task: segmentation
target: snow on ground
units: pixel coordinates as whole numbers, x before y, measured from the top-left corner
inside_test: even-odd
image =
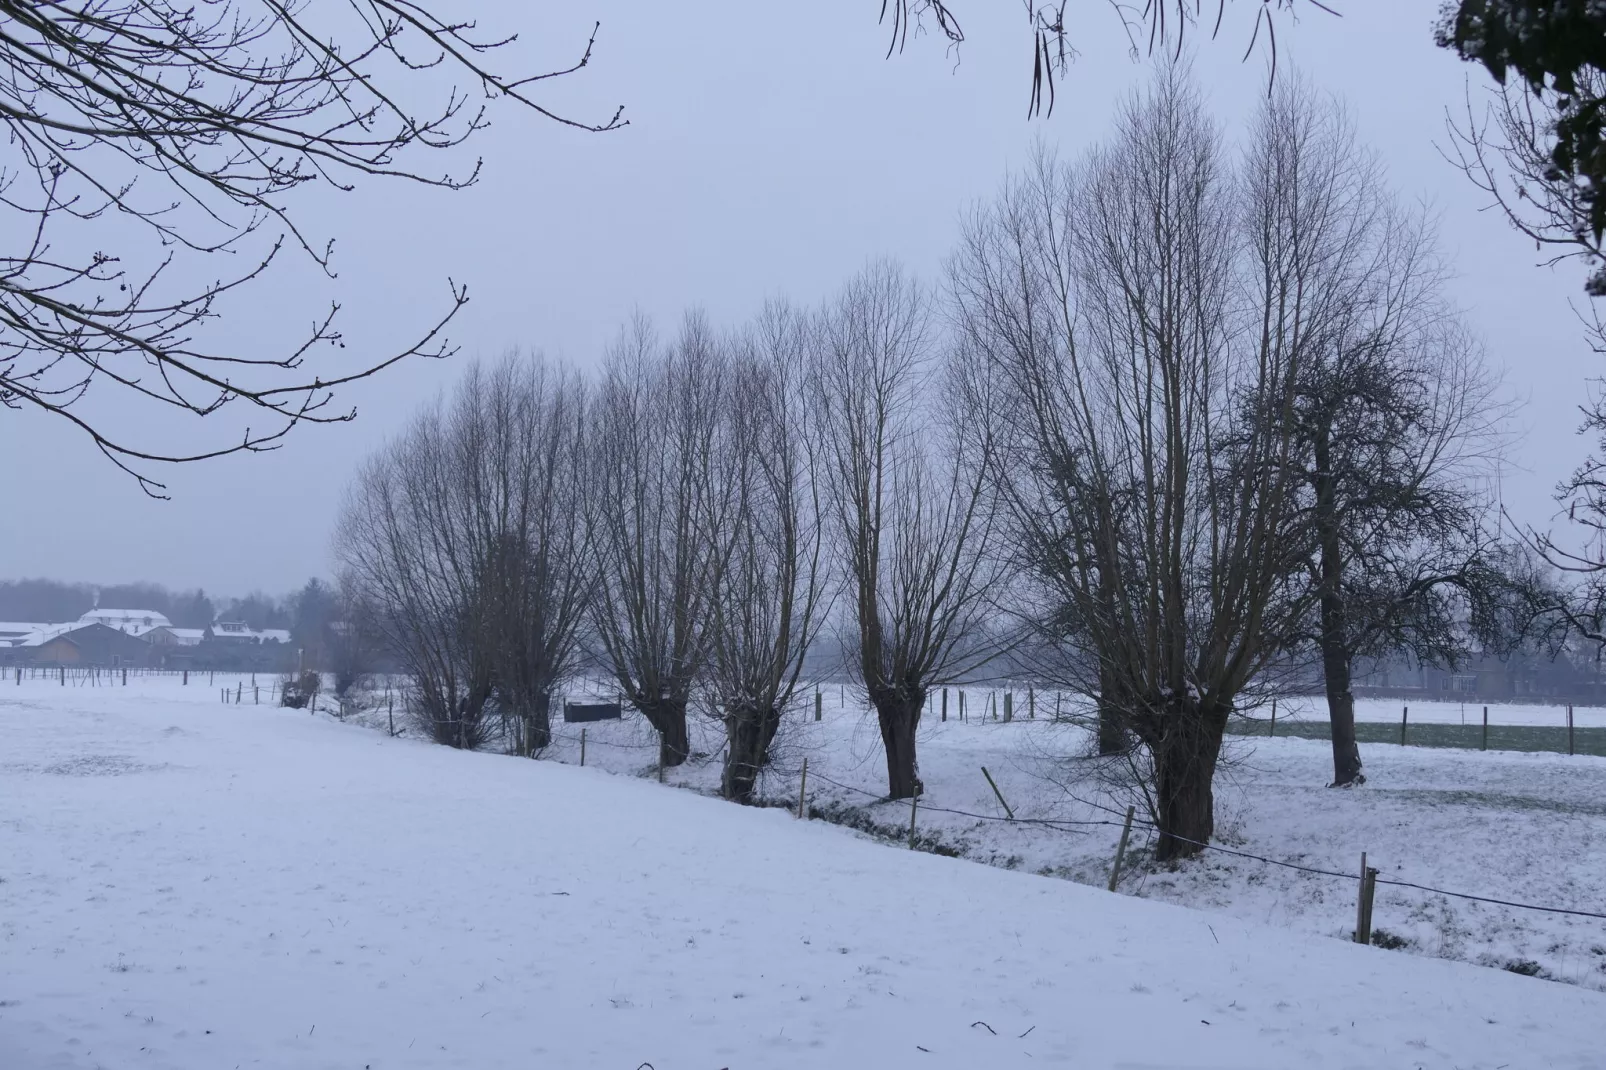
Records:
[[[1217,842],[1240,852],[1358,876],[1362,851],[1383,878],[1515,902],[1606,912],[1606,759],[1558,754],[1363,746],[1368,784],[1355,790],[1331,790],[1331,748],[1326,741],[1229,737],[1217,783]],[[1084,758],[1091,741],[1082,727],[1025,719],[956,721],[957,696],[951,696],[949,721],[923,719],[918,745],[925,792],[915,817],[921,845],[1004,867],[1105,886],[1127,804],[1142,803],[1124,784],[1124,769]],[[1378,888],[1373,919],[1377,937],[1398,951],[1517,970],[1606,992],[1606,921],[1504,907],[1386,885]],[[1152,836],[1137,829],[1120,888],[1124,892],[1336,938],[1353,934],[1358,878],[1321,876],[1215,851],[1174,869],[1152,863]],[[909,804],[876,801],[885,790],[884,760],[874,718],[846,691],[830,685],[817,724],[808,708],[791,725],[760,788],[771,800],[795,807],[803,756],[810,760],[810,802],[817,810],[902,843],[908,834]],[[656,737],[640,719],[588,726],[588,764],[636,775],[655,776]],[[704,720],[695,736],[706,759],[668,773],[668,781],[708,792],[718,791],[718,727]],[[548,757],[578,762],[578,725],[559,726],[560,738]],[[985,765],[1018,820],[1011,823],[981,770]],[[972,690],[967,707],[972,712],[993,708],[986,691]]]
[[[1356,719],[1363,722],[1400,723],[1403,708],[1409,708],[1408,720],[1414,724],[1432,724],[1481,725],[1484,706],[1488,706],[1491,726],[1538,726],[1564,728],[1567,723],[1567,706],[1563,704],[1490,704],[1474,697],[1464,701],[1428,701],[1420,699],[1386,699],[1369,697],[1356,700]],[[1298,697],[1279,701],[1277,719],[1314,720],[1325,721],[1328,716],[1325,700],[1320,697]],[[1606,727],[1606,708],[1578,706],[1574,708],[1574,727]],[[1256,717],[1269,718],[1269,708],[1255,711]]]
[[[1248,881],[1216,862],[1135,876],[1145,895],[1219,891],[1205,912],[884,845],[838,827],[659,787],[638,723],[588,726],[588,762],[642,777],[446,749],[295,711],[218,704],[216,692],[153,678],[111,688],[6,687],[0,706],[0,1067],[25,1069],[254,1067],[599,1067],[640,1068],[1075,1066],[1149,1068],[1599,1067],[1606,996],[1584,989],[1297,932],[1299,911],[1262,917],[1231,902]],[[1483,889],[1525,868],[1556,870],[1543,842],[1480,837],[1458,807],[1534,838],[1556,822],[1572,824],[1565,855],[1594,857],[1595,879],[1570,891],[1598,896],[1601,845],[1578,812],[1455,802],[1450,786],[1473,776],[1481,793],[1534,799],[1582,792],[1600,761],[1431,752],[1368,756],[1379,787],[1340,794],[1307,787],[1325,745],[1275,739],[1245,752],[1221,795],[1238,843],[1304,835],[1280,851],[1352,853],[1336,830],[1423,821],[1467,839],[1397,864],[1436,877],[1449,856],[1502,849],[1464,863]],[[923,767],[930,805],[982,811],[991,795],[975,766],[986,762],[1019,812],[1072,805],[1046,788],[1044,751],[1063,726],[948,723],[925,730]],[[873,787],[879,777],[873,725],[847,707],[801,725],[777,767],[805,753],[832,778]],[[1027,868],[1051,852],[1018,825],[988,825]],[[1108,852],[1113,829],[1058,839],[1068,860]],[[1328,931],[1342,929],[1353,888],[1331,891]],[[931,813],[931,829],[962,838],[966,819]],[[685,782],[710,777],[709,762],[670,775]],[[1405,828],[1374,852],[1419,841]],[[1324,828],[1304,828],[1317,808],[1333,812]],[[1378,924],[1390,926],[1388,895],[1379,889]],[[893,823],[907,808],[875,803]],[[1599,789],[1571,800],[1598,808]]]

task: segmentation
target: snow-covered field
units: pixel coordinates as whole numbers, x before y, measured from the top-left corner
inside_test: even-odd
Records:
[[[0,1068],[429,1067],[991,1067],[1043,1065],[1146,1068],[1601,1067],[1606,997],[1590,989],[1606,956],[1606,921],[1526,918],[1502,908],[1409,899],[1404,889],[1379,888],[1376,925],[1415,940],[1416,956],[1347,944],[1356,882],[1307,876],[1224,855],[1161,873],[1139,860],[1117,896],[1092,887],[887,846],[848,830],[658,786],[647,734],[634,721],[587,727],[587,768],[454,751],[291,710],[218,704],[216,690],[155,677],[120,687],[5,686],[0,710]],[[1223,841],[1247,851],[1353,871],[1364,848],[1388,875],[1460,890],[1600,910],[1606,897],[1606,760],[1377,747],[1366,754],[1372,784],[1351,793],[1321,789],[1326,743],[1239,740],[1218,792]],[[1038,721],[949,723],[923,730],[921,833],[972,856],[1101,883],[1119,831],[1101,824],[1066,832],[938,812],[1003,813],[978,767],[986,764],[1019,817],[1090,818],[1119,797],[1072,759],[1079,729]],[[882,775],[875,729],[859,710],[826,702],[826,720],[797,723],[765,786],[777,800],[796,796],[795,769],[808,756],[813,805],[890,828],[907,827],[908,804],[881,804],[819,778],[876,791]],[[1534,959],[1568,986],[1436,958]],[[672,783],[707,787],[718,773],[712,759],[670,773]],[[577,726],[565,726],[556,757],[578,760]],[[1191,912],[1149,898],[1203,905]]]

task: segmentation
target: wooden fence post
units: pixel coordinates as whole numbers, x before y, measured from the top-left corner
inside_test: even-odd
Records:
[[[945,723],[947,719],[948,705],[948,690],[945,686],[942,691],[940,721]]]
[[[1274,738],[1275,734],[1275,726],[1277,710],[1277,701],[1274,697],[1272,704],[1270,727],[1269,732],[1269,738]]]
[[[1573,756],[1575,752],[1574,747],[1574,726],[1573,705],[1569,703],[1567,709],[1568,751],[1569,756]]]
[[[1488,735],[1488,705],[1483,706],[1482,729],[1482,742],[1481,749],[1487,751]]]
[[[1373,929],[1373,910],[1375,899],[1375,892],[1379,870],[1374,867],[1367,870],[1365,880],[1365,920],[1366,942],[1370,945]]]
[[[182,685],[187,686],[188,678],[188,670],[184,669],[182,672]]]
[[[1404,746],[1406,742],[1406,734],[1408,719],[1408,706],[1402,706],[1402,718],[1400,736],[1400,745]]]
[[[1011,690],[1004,693],[1003,721],[1007,723],[1012,722],[1013,706]]]
[[[1366,852],[1361,854],[1360,880],[1357,907],[1357,918],[1353,941],[1360,944],[1371,944],[1371,912],[1370,891],[1373,886],[1372,879],[1377,871],[1368,867]]]
[[[1013,812],[1007,802],[1002,795],[1000,790],[986,767],[982,765],[981,770],[998,800],[1005,810],[1009,820],[1013,821]]]
[[[806,755],[803,759],[800,781],[800,787],[797,814],[798,820],[806,820],[808,813],[806,803],[807,776],[808,760]]]
[[[1028,691],[1029,720],[1035,720],[1035,692],[1033,687],[1029,684]]]
[[[916,822],[918,794],[911,794],[911,811],[908,843],[909,849],[914,850],[916,845]]]
[[[581,732],[580,741],[580,766],[584,768],[586,753],[586,729],[583,725]]]
[[[393,698],[387,694],[387,712],[388,732],[390,737],[394,738],[395,734],[393,712]]]
[[[1125,818],[1117,852],[1108,883],[1108,891],[1115,892],[1126,849],[1128,845],[1131,828],[1135,812],[1135,806],[1129,805]]]
[[[819,723],[823,718],[822,710],[822,694],[817,688],[814,698],[814,720]]]

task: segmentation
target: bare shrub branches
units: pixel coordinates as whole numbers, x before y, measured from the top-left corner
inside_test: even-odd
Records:
[[[1119,0],[1105,0],[1107,8],[1134,58],[1142,53],[1179,58],[1188,35],[1205,31],[1211,39],[1220,35],[1228,8],[1228,0],[1150,0],[1139,6]],[[1078,53],[1075,39],[1088,23],[1067,16],[1068,0],[1023,0],[1021,5],[1032,40],[1032,72],[1028,116],[1051,114],[1056,100],[1056,76],[1063,76]],[[887,56],[904,49],[912,32],[917,36],[931,26],[955,50],[966,41],[953,0],[881,0],[880,21],[891,30]],[[1263,45],[1270,62],[1270,80],[1275,81],[1278,54],[1277,37],[1279,18],[1296,21],[1300,10],[1297,0],[1262,0],[1252,5],[1253,19],[1244,56],[1245,60]],[[1320,0],[1307,0],[1307,7],[1335,16],[1338,10]]]
[[[0,118],[13,153],[0,172],[0,210],[11,213],[13,244],[0,258],[0,404],[53,414],[80,428],[108,458],[158,496],[163,484],[144,473],[148,462],[180,462],[273,448],[298,424],[350,420],[355,410],[335,406],[335,390],[411,356],[443,356],[453,351],[441,332],[467,299],[467,288],[451,283],[443,312],[407,347],[342,365],[326,358],[346,344],[335,324],[337,305],[316,316],[307,335],[277,355],[210,347],[203,339],[228,300],[261,279],[289,246],[329,273],[332,243],[307,233],[296,222],[290,194],[313,182],[346,191],[365,177],[398,177],[453,190],[476,181],[477,161],[460,173],[423,171],[411,162],[424,150],[451,150],[485,127],[487,102],[502,96],[555,122],[599,132],[621,126],[620,115],[593,123],[554,112],[539,97],[542,84],[586,66],[595,39],[576,43],[574,59],[549,72],[507,76],[488,66],[491,55],[514,39],[484,35],[472,20],[441,18],[415,3],[369,0],[323,5],[277,0],[220,0],[197,7],[156,0],[86,0],[44,4],[0,1]],[[164,448],[81,404],[98,381],[133,424],[169,411],[205,418],[237,404],[262,422],[188,451]],[[200,282],[216,256],[232,256],[242,266]]]

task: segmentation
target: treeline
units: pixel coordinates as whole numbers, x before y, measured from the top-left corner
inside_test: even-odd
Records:
[[[1320,664],[1334,724],[1335,784],[1362,780],[1348,676],[1356,660],[1398,648],[1441,663],[1529,636],[1555,597],[1522,547],[1503,541],[1491,493],[1504,413],[1478,346],[1443,292],[1447,272],[1426,217],[1394,196],[1337,107],[1286,77],[1233,151],[1183,73],[1173,68],[1120,110],[1110,139],[1075,162],[1044,152],[969,215],[940,285],[924,286],[891,262],[872,264],[817,308],[772,301],[750,324],[722,331],[694,312],[670,339],[639,318],[623,331],[594,382],[554,361],[516,357],[470,369],[452,399],[428,408],[354,480],[336,540],[350,604],[413,679],[412,712],[437,741],[467,748],[499,741],[532,756],[550,741],[551,695],[590,658],[659,732],[665,765],[685,760],[688,710],[704,709],[726,726],[724,794],[748,801],[800,685],[802,659],[816,635],[832,635],[879,720],[890,798],[920,793],[915,732],[928,695],[1003,654],[1031,660],[1037,676],[1096,697],[1099,751],[1136,777],[1166,858],[1194,853],[1213,835],[1213,779],[1227,721],[1295,662]]]
[[[203,629],[218,619],[240,621],[255,629],[286,629],[297,635],[316,635],[335,614],[336,594],[326,582],[315,578],[294,592],[277,596],[258,591],[239,597],[212,597],[201,588],[179,592],[160,584],[144,582],[102,585],[44,579],[0,580],[0,620],[49,623],[74,622],[95,607],[151,610],[167,617],[175,627]]]
[[[203,590],[175,591],[159,584],[141,582],[104,585],[43,579],[0,580],[0,620],[57,623],[77,620],[97,605],[108,607],[148,609],[161,613],[179,627],[202,628],[215,618],[216,606]]]

